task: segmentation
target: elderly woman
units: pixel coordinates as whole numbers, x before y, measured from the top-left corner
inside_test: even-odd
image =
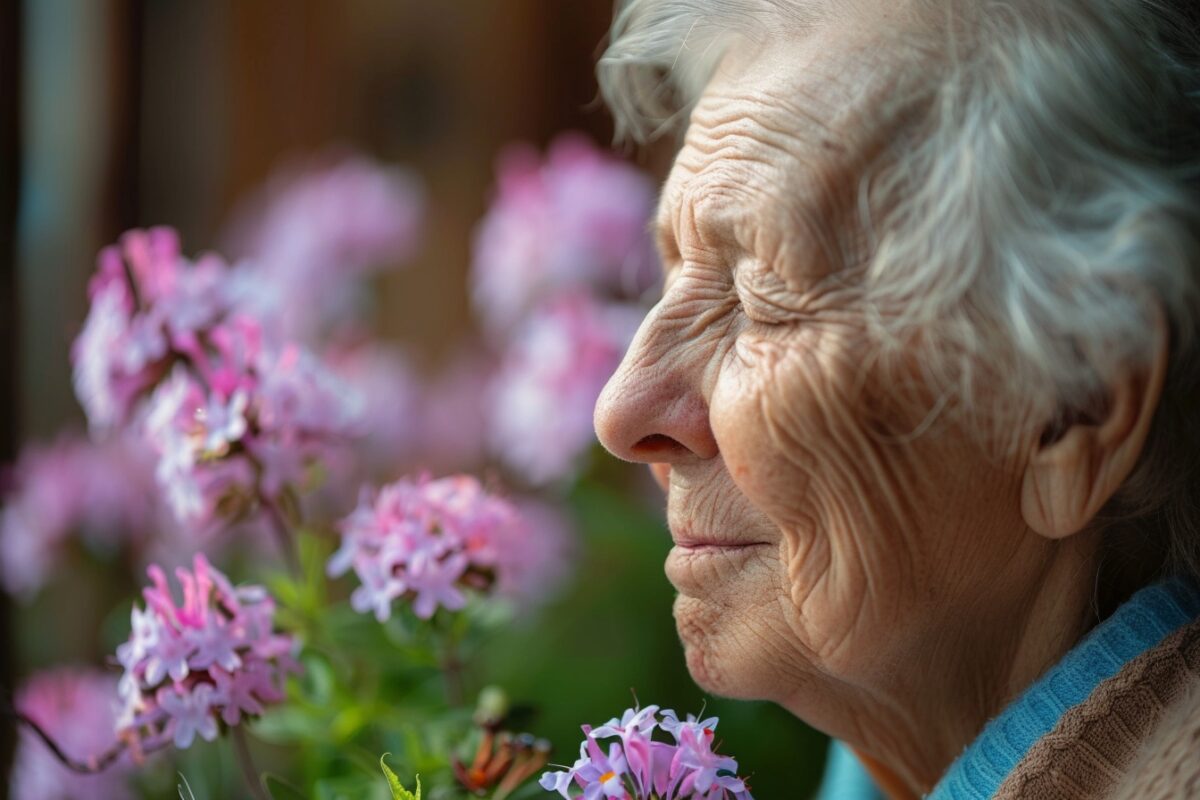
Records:
[[[662,193],[656,228],[665,271],[665,289],[598,403],[595,422],[602,443],[620,458],[648,463],[668,494],[667,520],[675,544],[665,568],[678,593],[674,611],[692,676],[715,694],[771,700],[850,747],[880,789],[892,797],[1200,797],[1200,580],[1200,101],[1196,51],[1181,18],[1150,0],[632,0],[620,10],[598,74],[621,131],[642,139],[686,120],[684,139]]]

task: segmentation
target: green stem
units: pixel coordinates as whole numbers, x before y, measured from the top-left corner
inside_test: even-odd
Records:
[[[301,576],[301,567],[294,539],[281,511],[271,498],[262,495],[259,499],[261,505],[264,510],[273,533],[286,563],[293,576],[297,578]]]
[[[271,800],[263,786],[257,769],[254,764],[251,752],[242,725],[231,726],[231,738],[233,742],[237,759],[245,780],[255,800]]]

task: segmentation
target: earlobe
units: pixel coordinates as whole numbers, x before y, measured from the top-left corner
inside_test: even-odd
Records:
[[[1101,413],[1081,417],[1052,437],[1043,437],[1034,447],[1026,467],[1022,488],[1022,512],[1028,526],[1047,538],[1061,539],[1083,530],[1118,490],[1136,466],[1146,441],[1161,394],[1168,363],[1168,338],[1165,320],[1160,312],[1156,317],[1153,358],[1140,369],[1123,370],[1110,382]]]

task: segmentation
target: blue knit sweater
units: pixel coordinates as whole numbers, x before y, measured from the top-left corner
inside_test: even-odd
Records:
[[[995,718],[953,764],[931,794],[929,800],[984,800],[991,798],[1012,771],[1040,738],[1052,731],[1067,710],[1085,701],[1100,683],[1120,672],[1131,661],[1160,643],[1172,633],[1200,616],[1200,587],[1188,579],[1174,578],[1143,589],[1092,631],[1060,661]],[[882,800],[882,796],[852,753],[837,741],[831,747],[825,778],[817,800]]]

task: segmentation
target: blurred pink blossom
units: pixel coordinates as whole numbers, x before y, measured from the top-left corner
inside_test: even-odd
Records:
[[[16,708],[41,726],[62,748],[69,757],[85,763],[111,749],[116,742],[113,729],[117,714],[116,679],[95,670],[70,667],[62,667],[49,671],[35,674],[20,687],[14,698]],[[74,800],[78,798],[103,798],[107,800],[123,800],[134,797],[125,782],[131,761],[125,756],[102,772],[90,775],[73,772],[60,763],[43,742],[28,730],[23,730],[18,744],[10,786],[13,800]]]
[[[192,264],[181,257],[177,234],[166,227],[130,232],[100,254],[98,271],[91,281],[92,310],[74,349],[77,390],[94,432],[104,433],[135,418],[137,428],[158,456],[155,476],[176,519],[190,528],[204,528],[216,519],[227,522],[303,480],[308,465],[357,432],[361,399],[302,347],[280,340],[240,303],[229,269],[213,255]]]
[[[238,278],[242,303],[265,323],[288,338],[312,343],[329,325],[355,317],[361,299],[361,280],[371,272],[398,266],[412,257],[419,243],[424,216],[424,192],[414,174],[354,155],[295,165],[273,177],[262,191],[247,201],[235,216],[228,239],[231,252],[248,262]]]
[[[574,476],[581,458],[595,440],[592,417],[598,395],[619,362],[643,315],[641,308],[626,304],[604,304],[581,294],[562,295],[534,311],[514,332],[491,388],[489,437],[493,452],[530,484],[540,485]]]
[[[358,508],[341,523],[342,543],[326,567],[332,577],[354,570],[361,583],[351,596],[352,606],[361,613],[372,612],[382,622],[390,617],[394,600],[410,600],[417,616],[428,620],[439,607],[457,611],[466,604],[465,588],[532,596],[552,578],[546,552],[562,552],[562,546],[550,546],[549,539],[560,534],[552,525],[537,529],[510,502],[486,492],[476,478],[465,474],[436,479],[399,480],[376,491],[364,490]]]
[[[377,341],[369,341],[355,346],[330,349],[325,355],[332,371],[363,399],[360,427],[369,434],[361,437],[355,449],[355,457],[362,460],[362,464],[348,465],[344,472],[353,473],[355,467],[365,467],[369,472],[394,471],[398,465],[411,463],[417,456],[426,422],[422,414],[424,384],[407,355],[398,347]]]
[[[13,484],[0,511],[0,583],[8,593],[27,596],[39,590],[57,565],[74,536],[93,549],[108,550],[147,538],[160,520],[154,499],[153,458],[127,436],[113,438],[101,443],[64,435],[49,445],[27,447],[10,472]]]
[[[496,197],[475,235],[472,275],[474,304],[486,327],[493,332],[507,330],[543,298],[568,290],[587,290],[606,297],[636,299],[657,283],[657,262],[648,229],[657,190],[648,176],[599,149],[578,134],[566,134],[552,144],[544,162],[529,146],[512,147],[498,161]]]
[[[322,459],[332,450],[360,432],[361,397],[327,370],[314,356],[295,346],[276,347],[262,344],[255,321],[240,318],[210,331],[211,350],[196,355],[187,366],[180,361],[149,398],[142,421],[144,435],[159,457],[155,475],[177,520],[201,529],[216,520],[227,520],[263,501],[272,501],[289,487],[303,483],[306,466]]]
[[[155,383],[169,367],[175,350],[195,348],[198,334],[226,314],[232,306],[227,268],[216,256],[205,256],[193,264],[182,257],[177,233],[168,227],[125,232],[118,244],[103,248],[98,257],[98,267],[89,284],[90,312],[72,348],[75,389],[94,434],[104,434],[128,420],[140,395]]]
[[[124,671],[117,688],[123,705],[114,728],[136,753],[156,749],[170,742],[182,750],[190,746],[196,735],[210,741],[218,735],[218,719],[228,725],[238,725],[244,715],[259,716],[266,705],[283,701],[286,673],[300,670],[293,657],[297,642],[291,637],[273,632],[274,601],[261,586],[234,586],[200,554],[195,555],[192,571],[180,568],[174,572],[183,592],[183,605],[177,605],[162,569],[153,564],[148,571],[153,585],[144,589],[145,609],[133,606],[130,638],[117,649],[117,659]]]

